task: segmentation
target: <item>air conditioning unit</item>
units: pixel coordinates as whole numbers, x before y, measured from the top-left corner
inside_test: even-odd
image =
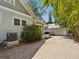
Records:
[[[17,33],[7,33],[7,41],[9,42],[18,40],[17,39]]]

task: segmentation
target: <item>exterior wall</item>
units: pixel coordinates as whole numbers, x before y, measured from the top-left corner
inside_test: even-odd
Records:
[[[66,28],[55,28],[51,29],[50,30],[48,29],[44,30],[44,32],[54,32],[56,36],[57,35],[66,35],[67,33]]]
[[[13,32],[17,32],[18,36],[18,39],[22,39],[20,37],[21,32],[23,28],[23,26],[22,25],[18,26],[15,26],[14,23],[14,18],[19,18],[21,20],[26,20],[27,24],[28,25],[32,24],[32,19],[30,17],[26,17],[26,16],[15,13],[4,9],[0,8],[0,12],[2,12],[2,23],[0,23],[0,40],[5,40],[6,39],[6,35],[9,31],[10,33]]]
[[[55,35],[66,35],[67,34],[66,29],[67,28],[59,28],[57,29],[53,29],[50,31],[55,33]]]
[[[18,11],[29,15],[29,14],[21,4],[19,1],[20,0],[15,0],[15,6],[8,3],[4,1],[6,0],[0,0],[0,5],[2,5],[9,8],[13,9]]]

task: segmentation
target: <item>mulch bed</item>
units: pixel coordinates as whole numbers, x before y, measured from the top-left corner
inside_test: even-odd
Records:
[[[45,41],[46,40],[41,40],[41,41],[33,43],[24,44],[20,44],[20,45],[9,47],[11,48],[0,49],[0,59],[31,59],[37,51]]]

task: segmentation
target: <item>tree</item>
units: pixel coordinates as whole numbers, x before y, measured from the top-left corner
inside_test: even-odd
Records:
[[[79,13],[79,0],[63,0],[65,1],[61,0],[53,0],[54,6],[54,11],[55,9],[54,14],[54,15],[57,20],[59,20],[59,22],[63,23],[64,24],[70,29],[71,29],[74,35],[74,36],[79,37],[79,27],[78,22],[79,24],[79,17],[78,19]],[[63,21],[64,22],[62,22],[62,21]]]
[[[52,0],[42,0],[42,3],[43,7],[47,5],[48,7],[52,2]]]
[[[54,8],[54,16],[56,18],[56,21],[57,23],[61,23],[63,24],[71,30],[74,36],[76,37],[79,38],[79,0],[52,0],[53,1],[53,4],[52,4]],[[45,5],[48,5],[48,3],[47,3],[49,0],[48,1],[46,0],[47,2],[45,2],[45,0],[44,1],[42,0],[42,2],[44,2],[43,5],[45,6]],[[50,4],[50,3],[49,3]]]
[[[52,15],[50,11],[49,16],[48,24],[52,24],[53,23],[52,20]]]
[[[29,0],[28,5],[29,3],[29,5],[32,9],[36,16],[41,19],[42,13],[43,12],[38,12],[38,10],[37,3],[33,0]]]

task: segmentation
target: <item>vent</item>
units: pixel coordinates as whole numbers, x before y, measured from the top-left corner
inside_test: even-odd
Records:
[[[9,42],[18,40],[17,39],[17,33],[7,33],[7,41]]]

